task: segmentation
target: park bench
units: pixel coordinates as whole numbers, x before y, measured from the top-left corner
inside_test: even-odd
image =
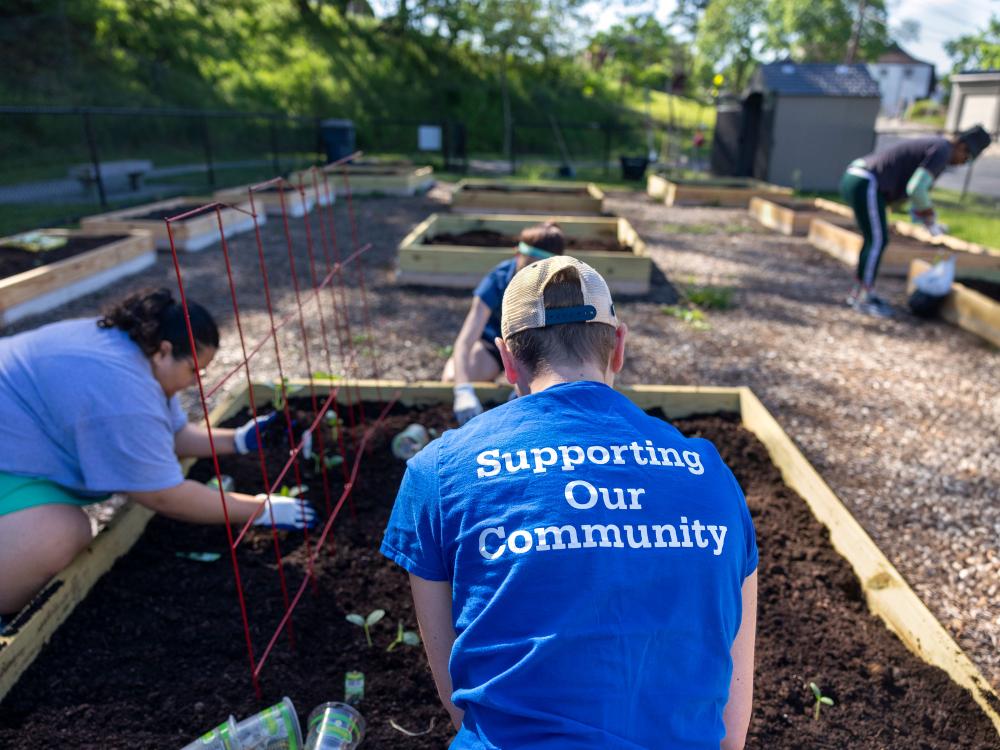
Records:
[[[143,176],[152,169],[153,165],[151,161],[145,160],[121,160],[121,161],[100,162],[100,176],[104,184],[105,189],[109,189],[116,181],[127,179],[130,190],[136,191],[140,189]],[[86,191],[97,182],[97,170],[92,163],[74,165],[69,171],[69,176],[78,179]]]

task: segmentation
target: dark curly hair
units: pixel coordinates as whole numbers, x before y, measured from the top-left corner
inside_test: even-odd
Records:
[[[565,238],[560,226],[550,220],[540,224],[526,228],[520,233],[519,240],[538,249],[557,255],[563,255],[565,247]]]
[[[104,315],[98,322],[98,326],[105,329],[116,328],[125,332],[148,357],[156,352],[163,341],[171,342],[173,358],[178,359],[192,355],[183,308],[173,297],[168,288],[150,288],[133,293],[106,311]],[[216,324],[209,312],[199,304],[189,301],[188,309],[195,340],[199,347],[219,348],[219,332]]]

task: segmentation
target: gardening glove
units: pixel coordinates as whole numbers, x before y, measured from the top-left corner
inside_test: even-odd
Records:
[[[471,383],[462,383],[454,386],[454,410],[455,416],[460,426],[464,425],[469,420],[483,412],[483,408],[479,400]]]
[[[948,226],[940,223],[935,220],[930,226],[929,224],[928,230],[932,236],[940,236],[948,233]]]
[[[252,524],[256,526],[270,526],[272,514],[275,528],[282,530],[300,530],[304,528],[312,528],[316,523],[316,512],[310,503],[303,498],[280,495],[267,495],[262,493],[255,496],[255,499],[259,501],[267,498],[270,509],[266,506],[258,518]]]
[[[259,428],[262,440],[267,429],[280,415],[275,411],[250,420],[235,431],[234,442],[235,449],[238,454],[246,454],[259,448],[255,423]]]

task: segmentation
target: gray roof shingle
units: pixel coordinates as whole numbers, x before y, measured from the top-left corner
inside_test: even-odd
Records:
[[[769,91],[792,96],[867,97],[880,97],[878,83],[871,77],[865,65],[861,64],[848,65],[825,63],[796,63],[785,61],[761,65],[755,72],[749,88],[750,92]]]

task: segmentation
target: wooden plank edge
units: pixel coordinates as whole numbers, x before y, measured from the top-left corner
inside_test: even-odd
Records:
[[[940,313],[942,318],[949,323],[983,339],[996,347],[1000,347],[1000,303],[987,296],[956,281],[952,287],[942,306]],[[907,279],[907,294],[913,293],[915,287],[914,280],[917,275],[931,268],[931,264],[927,260],[915,259],[911,261]]]
[[[897,635],[910,651],[927,663],[942,669],[959,685],[968,691],[1000,733],[1000,700],[978,669],[953,639],[805,457],[777,421],[748,387],[741,392],[741,414],[744,424],[767,448],[774,464],[779,469],[786,484],[803,498],[816,518],[829,530],[831,544],[852,566],[864,590],[869,609],[883,620],[890,630]]]

